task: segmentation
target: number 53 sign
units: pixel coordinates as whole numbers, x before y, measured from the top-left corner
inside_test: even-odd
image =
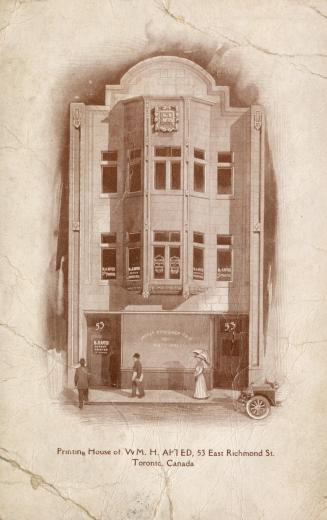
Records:
[[[236,328],[236,324],[235,321],[226,321],[224,324],[224,331],[227,332],[234,332]]]
[[[103,321],[99,321],[101,322],[97,322],[95,327],[97,331],[102,331],[104,327],[105,326]]]

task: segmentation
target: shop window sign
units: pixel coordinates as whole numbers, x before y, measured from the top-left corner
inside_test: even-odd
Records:
[[[116,250],[114,249],[102,249],[102,257],[101,276],[102,280],[111,280],[116,279]]]
[[[202,248],[200,248],[194,247],[193,252],[193,279],[196,280],[204,280],[204,252]]]
[[[141,264],[140,249],[139,247],[137,248],[129,248],[128,256],[129,254],[128,263],[128,279],[131,280],[140,280],[141,276]]]
[[[93,353],[95,354],[99,354],[106,355],[109,353],[110,341],[109,339],[97,338],[93,338]]]
[[[180,249],[179,247],[170,248],[169,273],[170,279],[179,279],[180,277]]]
[[[232,255],[231,251],[217,251],[217,280],[222,281],[231,281],[232,277]]]
[[[164,248],[154,248],[154,277],[160,279],[165,277],[165,263]]]

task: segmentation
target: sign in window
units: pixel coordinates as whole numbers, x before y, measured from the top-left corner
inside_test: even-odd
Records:
[[[193,250],[193,279],[196,280],[204,280],[204,249],[202,248],[194,247]]]
[[[155,279],[163,279],[167,278],[173,280],[180,279],[181,275],[181,258],[180,239],[181,241],[180,231],[154,231],[153,237],[155,242],[161,243],[153,246],[154,276]]]
[[[217,235],[217,281],[232,281],[232,264],[233,258],[232,253],[233,239],[233,235]]]
[[[131,280],[140,280],[141,278],[141,252],[140,247],[136,247],[134,248],[129,248],[128,251],[128,279]]]
[[[110,344],[110,340],[108,339],[93,338],[93,346],[92,344],[94,354],[98,354],[107,355],[109,352]]]
[[[231,281],[232,279],[232,252],[230,251],[226,251],[218,250],[217,253],[217,280],[220,281]]]
[[[154,278],[157,279],[164,279],[165,277],[165,247],[154,246],[154,251],[153,265],[154,271]]]
[[[170,250],[169,267],[169,275],[170,279],[179,279],[180,277],[180,247],[170,247],[169,250]]]
[[[101,251],[102,260],[101,265],[101,279],[104,280],[111,280],[116,279],[116,250],[115,248],[111,248],[105,249],[104,247]]]

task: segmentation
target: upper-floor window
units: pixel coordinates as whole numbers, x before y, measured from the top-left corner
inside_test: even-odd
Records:
[[[199,232],[194,232],[193,235],[193,242],[195,243],[204,244],[204,234]]]
[[[101,179],[102,187],[102,193],[106,194],[115,193],[117,192],[117,182],[118,174],[117,170],[118,152],[116,151],[101,151],[101,165],[102,181]]]
[[[154,188],[157,190],[181,190],[181,159],[177,159],[181,157],[181,147],[167,147],[159,146],[154,149],[155,160],[154,163]]]
[[[205,192],[205,170],[206,166],[205,159],[205,151],[201,149],[194,148],[194,164],[193,187],[194,192]]]
[[[141,174],[142,170],[141,165],[141,149],[133,149],[128,151],[128,162],[129,184],[129,192],[136,192],[141,191],[141,187],[142,183],[141,178]]]
[[[204,280],[204,233],[194,231],[193,234],[193,280]]]
[[[133,281],[141,279],[141,232],[129,232],[128,235],[127,258],[127,279]]]
[[[217,281],[232,281],[233,269],[233,254],[232,249],[233,243],[233,239],[232,235],[217,235]]]
[[[234,190],[234,179],[233,181],[234,173],[234,152],[218,152],[217,163],[218,161],[217,172],[217,194],[222,195],[232,195]]]
[[[117,266],[116,257],[116,233],[101,233],[101,280],[112,280],[116,279],[116,270]]]
[[[154,279],[180,279],[181,275],[181,259],[180,236],[180,231],[154,231],[153,238],[154,243],[153,246],[153,275]]]

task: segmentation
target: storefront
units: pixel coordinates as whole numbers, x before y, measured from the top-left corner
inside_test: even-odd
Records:
[[[91,314],[87,316],[88,330],[88,344],[87,355],[92,387],[114,387],[129,388],[132,375],[133,356],[136,351],[140,354],[145,376],[145,386],[149,389],[193,390],[194,385],[194,361],[193,349],[204,349],[209,353],[210,363],[205,373],[208,388],[216,387],[227,388],[240,388],[245,386],[247,382],[248,334],[248,316],[235,316],[164,313],[116,313],[112,314]]]

